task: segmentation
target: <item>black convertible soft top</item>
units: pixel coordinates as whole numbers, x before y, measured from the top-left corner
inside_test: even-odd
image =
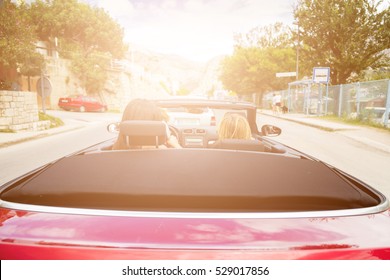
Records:
[[[6,188],[1,194],[1,200],[25,204],[64,207],[135,211],[212,212],[273,212],[296,211],[318,211],[348,209],[376,206],[381,202],[381,197],[368,188],[353,184],[325,165],[319,162],[273,154],[225,150],[179,149],[153,149],[143,150],[112,151],[77,155],[62,159],[33,175]]]

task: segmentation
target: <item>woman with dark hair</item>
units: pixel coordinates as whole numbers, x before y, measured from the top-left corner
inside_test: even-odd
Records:
[[[162,109],[157,106],[155,102],[149,100],[143,99],[134,99],[127,105],[123,113],[122,121],[133,120],[148,120],[161,121],[165,123],[167,115],[163,113]],[[117,140],[114,144],[112,149],[117,150],[128,149],[126,143],[125,136],[119,133]],[[177,139],[174,135],[170,134],[167,141],[167,146],[175,148],[179,148],[181,147]]]

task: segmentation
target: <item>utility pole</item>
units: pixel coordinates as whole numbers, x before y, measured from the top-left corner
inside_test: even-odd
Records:
[[[299,21],[296,22],[297,26],[297,40],[296,57],[296,80],[299,80],[299,56],[300,40],[300,36],[299,25]]]

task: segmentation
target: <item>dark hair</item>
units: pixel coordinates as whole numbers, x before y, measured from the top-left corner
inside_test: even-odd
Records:
[[[130,101],[123,112],[122,121],[133,120],[150,120],[163,121],[164,119],[163,113],[156,103],[150,100],[142,99],[135,99]],[[114,144],[112,149],[114,150],[127,149],[126,141],[124,136],[120,132],[117,139],[117,140]]]
[[[142,99],[135,99],[128,103],[123,113],[122,120],[122,121],[131,120],[163,120],[163,116],[161,110],[156,104],[156,103],[150,100]]]

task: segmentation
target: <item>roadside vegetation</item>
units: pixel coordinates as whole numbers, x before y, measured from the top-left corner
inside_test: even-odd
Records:
[[[334,115],[330,115],[320,116],[318,118],[329,121],[359,126],[364,126],[377,128],[385,130],[389,132],[390,132],[390,127],[386,127],[381,123],[375,120],[375,118],[371,115],[364,113],[356,117],[352,117],[345,114],[343,116],[339,117]]]
[[[44,112],[39,112],[39,121],[44,121],[49,120],[50,122],[50,128],[60,127],[60,126],[64,125],[64,122],[59,118],[46,114],[42,113]]]
[[[288,88],[288,83],[304,78],[310,79],[314,67],[330,67],[330,82],[334,85],[376,79],[385,79],[390,78],[390,10],[388,3],[383,1],[361,0],[352,1],[342,0],[298,0],[293,10],[295,25],[289,26],[279,23],[257,27],[246,33],[236,35],[233,55],[225,58],[222,64],[222,72],[220,78],[225,88],[242,96],[250,96],[256,92],[261,101],[264,93]],[[296,76],[279,78],[275,75],[280,72],[296,72]]]
[[[0,133],[13,133],[16,132],[11,129],[7,128],[8,129],[0,129]]]
[[[225,90],[247,100],[253,93],[257,93],[260,101],[264,93],[288,88],[289,82],[311,76],[313,67],[330,67],[331,84],[335,85],[352,82],[390,78],[390,8],[386,0],[297,0],[291,10],[295,20],[291,27],[279,22],[264,26],[257,26],[247,32],[235,35],[233,54],[225,58],[221,65],[220,79]],[[23,76],[39,76],[45,68],[45,62],[42,55],[36,52],[37,42],[42,41],[46,42],[50,50],[58,52],[61,57],[70,60],[70,68],[88,94],[93,95],[99,94],[104,87],[108,78],[107,69],[112,60],[125,58],[128,47],[124,42],[124,32],[122,27],[101,8],[90,6],[77,0],[50,0],[22,1],[2,0],[0,4],[0,65],[8,69],[18,69]],[[294,77],[276,78],[276,72],[297,72]],[[1,81],[0,88],[10,86],[10,81]],[[183,89],[179,93],[184,95],[189,93]]]
[[[4,0],[0,2],[0,65],[7,71],[18,69],[23,76],[38,76],[45,70],[45,61],[42,55],[36,51],[38,42],[42,41],[46,43],[49,51],[57,51],[61,57],[70,60],[70,68],[88,94],[94,95],[100,93],[108,78],[106,70],[109,66],[112,59],[119,59],[125,56],[128,46],[123,42],[124,33],[122,27],[115,21],[102,9],[85,4],[75,0],[56,0],[18,1]],[[8,90],[7,86],[11,84],[5,76],[5,81],[0,84],[4,90]]]
[[[39,113],[38,111],[39,117],[39,121],[50,121],[50,128],[54,128],[59,127],[64,125],[64,123],[61,119],[44,113],[40,111]],[[9,129],[0,129],[0,133],[17,133],[13,130],[8,128]]]

